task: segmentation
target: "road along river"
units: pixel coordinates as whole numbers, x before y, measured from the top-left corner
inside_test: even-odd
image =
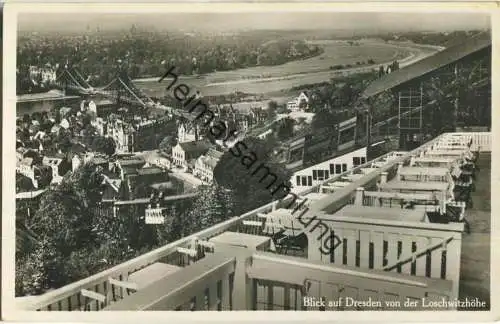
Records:
[[[265,66],[253,67],[229,71],[219,71],[200,76],[181,76],[180,80],[187,84],[193,89],[200,90],[203,95],[222,95],[232,93],[236,91],[247,93],[262,94],[274,92],[302,85],[324,82],[334,78],[356,73],[367,72],[373,69],[378,69],[380,65],[386,65],[395,60],[399,61],[400,67],[404,67],[435,53],[443,48],[435,46],[420,45],[411,43],[387,43],[376,40],[361,40],[358,45],[351,45],[344,41],[332,41],[326,40],[310,42],[324,48],[324,53],[318,56],[302,60],[294,61],[278,66]],[[158,78],[134,79],[134,83],[148,95],[160,97],[166,95],[165,86],[166,79],[163,83],[158,83]],[[348,64],[352,66],[339,70],[330,70],[331,66]],[[373,59],[375,64],[367,64],[368,59]]]

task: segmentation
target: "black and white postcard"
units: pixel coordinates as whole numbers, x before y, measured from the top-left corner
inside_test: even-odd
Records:
[[[143,5],[41,4],[6,4],[4,26],[2,301],[5,321],[77,321],[211,320],[329,320],[344,319],[385,320],[492,320],[494,260],[491,197],[495,197],[494,148],[494,80],[496,8],[490,7],[405,6],[312,4],[261,5],[224,3]]]

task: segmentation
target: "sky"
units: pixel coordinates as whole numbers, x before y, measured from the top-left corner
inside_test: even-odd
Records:
[[[98,26],[102,29],[128,28],[133,24],[145,27],[154,26],[158,29],[186,30],[197,31],[235,31],[245,29],[271,29],[284,30],[288,29],[299,30],[329,29],[361,31],[371,30],[390,31],[445,31],[471,29],[485,29],[490,27],[490,19],[488,14],[442,13],[382,13],[378,12],[353,13],[297,12],[293,13],[277,12],[263,12],[259,13],[206,13],[128,14],[60,14],[45,13],[41,14],[19,14],[19,30],[57,30],[62,28],[73,31],[84,30],[89,26],[93,29]]]

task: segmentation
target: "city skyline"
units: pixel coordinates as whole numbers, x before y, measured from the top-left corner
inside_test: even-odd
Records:
[[[441,13],[400,13],[378,12],[284,12],[226,13],[206,13],[173,13],[159,14],[155,13],[127,14],[112,14],[50,13],[42,15],[38,14],[25,13],[18,15],[18,24],[20,31],[47,31],[58,30],[62,24],[67,31],[75,31],[98,27],[102,29],[122,29],[134,25],[138,27],[162,30],[219,31],[264,30],[329,30],[376,31],[442,31],[484,29],[490,29],[490,14],[478,13],[446,13],[446,17]]]

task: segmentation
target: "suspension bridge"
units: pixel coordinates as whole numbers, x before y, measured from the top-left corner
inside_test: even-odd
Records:
[[[77,93],[81,95],[100,95],[117,102],[138,105],[144,107],[149,107],[153,105],[153,100],[146,95],[143,91],[136,87],[126,73],[117,73],[113,80],[103,87],[94,87],[89,84],[87,80],[76,68],[66,66],[62,72],[56,77],[55,86],[67,91],[69,90]]]

